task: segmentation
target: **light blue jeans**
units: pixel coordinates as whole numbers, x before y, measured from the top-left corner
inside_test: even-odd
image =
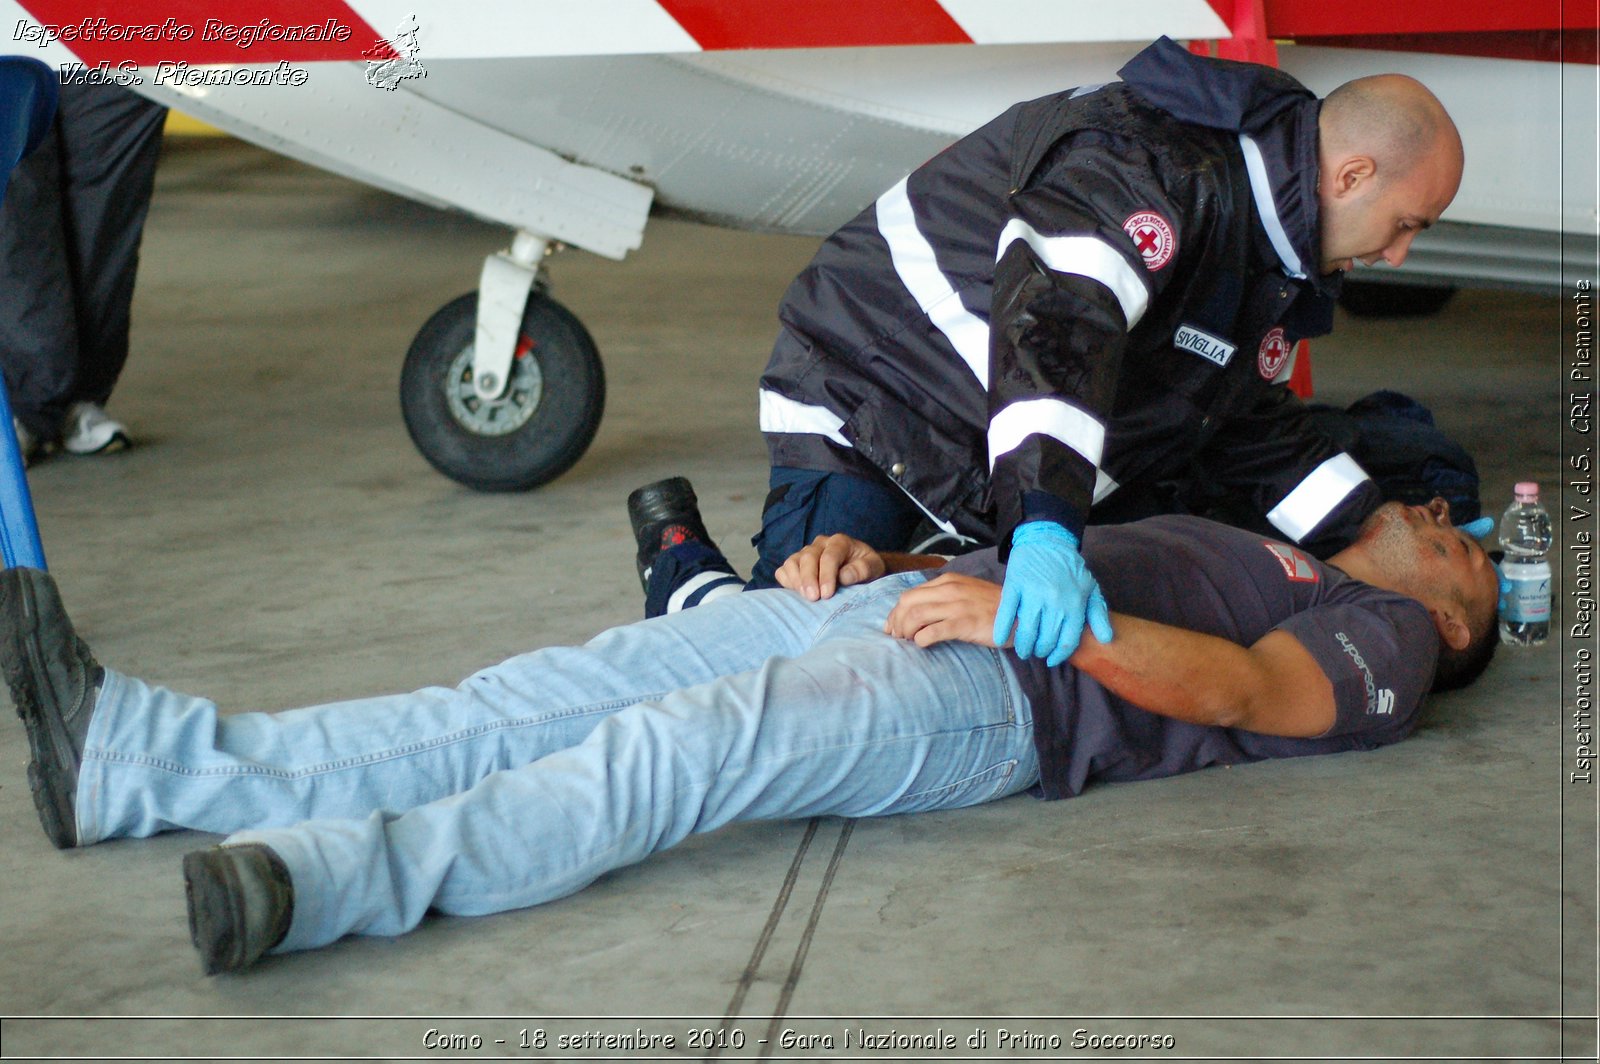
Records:
[[[78,793],[77,826],[81,843],[189,827],[268,844],[288,866],[296,895],[292,925],[280,951],[322,946],[348,933],[393,935],[413,928],[430,908],[453,914],[480,914],[533,905],[574,892],[602,874],[731,821],[824,815],[869,816],[974,805],[1024,790],[1038,779],[1030,706],[999,652],[960,643],[923,649],[883,634],[881,626],[900,593],[923,576],[902,573],[813,604],[783,589],[732,596],[703,607],[609,630],[582,647],[553,648],[518,656],[474,675],[458,686],[271,714],[219,715],[214,704],[108,671],[87,737]]]

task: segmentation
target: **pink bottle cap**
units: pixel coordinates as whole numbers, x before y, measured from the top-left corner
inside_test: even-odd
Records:
[[[1538,482],[1517,482],[1514,487],[1514,495],[1518,501],[1538,501],[1539,487]]]

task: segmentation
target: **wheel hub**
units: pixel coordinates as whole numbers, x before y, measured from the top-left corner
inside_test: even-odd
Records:
[[[510,380],[505,391],[498,399],[485,401],[478,395],[473,379],[474,345],[469,343],[452,362],[446,375],[445,386],[447,403],[452,416],[463,427],[480,436],[499,436],[513,433],[527,423],[537,409],[542,396],[542,374],[537,359],[531,355],[531,341],[522,337],[510,368]]]

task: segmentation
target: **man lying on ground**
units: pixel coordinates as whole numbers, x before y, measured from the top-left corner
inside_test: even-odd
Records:
[[[189,853],[183,861],[192,937],[207,974],[244,968],[265,954],[318,947],[351,933],[398,935],[430,911],[479,915],[553,900],[687,837],[733,821],[830,815],[860,817],[974,805],[1030,789],[1046,799],[1075,795],[1092,781],[1150,779],[1219,764],[1376,747],[1408,735],[1426,691],[1470,683],[1493,654],[1498,577],[1491,561],[1437,499],[1427,507],[1386,504],[1367,520],[1356,543],[1323,563],[1290,545],[1193,517],[1166,517],[1089,531],[1084,545],[1117,621],[1112,644],[1089,639],[1058,668],[991,645],[1004,571],[991,549],[954,560],[939,577],[903,569],[939,560],[881,554],[842,535],[818,540],[782,566],[783,589],[729,597],[706,607],[608,630],[583,646],[540,649],[479,672],[459,685],[281,713],[219,715],[216,705],[101,668],[75,633],[48,574],[24,568],[0,573],[0,662],[31,742],[30,783],[46,834],[61,848],[182,828],[233,834],[221,846]]]

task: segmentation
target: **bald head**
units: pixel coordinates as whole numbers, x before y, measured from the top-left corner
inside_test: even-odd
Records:
[[[1463,160],[1462,144],[1454,123],[1439,100],[1419,81],[1397,73],[1360,78],[1343,84],[1326,97],[1321,111],[1320,130],[1323,150],[1337,156],[1357,154],[1370,155],[1381,170],[1396,178],[1407,176],[1420,162],[1428,161],[1459,181]]]
[[[1417,233],[1433,225],[1457,193],[1465,160],[1459,133],[1440,101],[1423,84],[1403,75],[1387,74],[1357,79],[1338,87],[1324,100],[1319,117],[1318,195],[1321,208],[1321,267],[1324,273],[1350,269],[1355,262],[1402,264]]]

